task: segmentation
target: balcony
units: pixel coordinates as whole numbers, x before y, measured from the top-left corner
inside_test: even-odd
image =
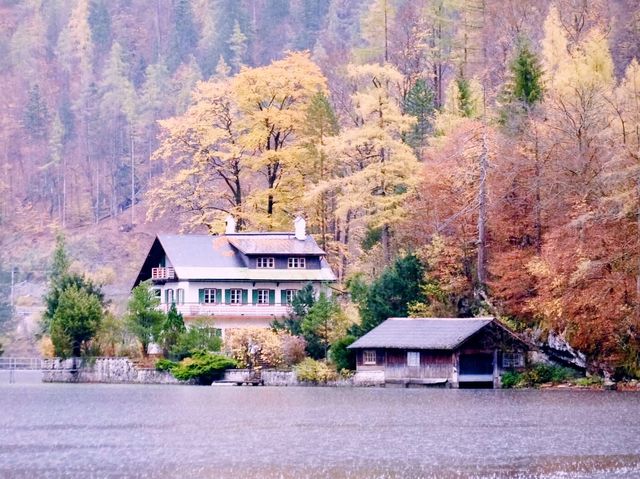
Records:
[[[281,303],[269,304],[255,304],[251,303],[241,304],[233,304],[215,303],[211,304],[203,303],[182,303],[176,305],[177,310],[185,317],[205,316],[240,317],[281,318],[287,315],[290,311],[290,305]],[[171,305],[164,303],[159,306],[162,311],[167,312]]]
[[[170,267],[158,267],[156,268],[152,268],[151,277],[152,281],[163,281],[175,279],[175,272],[174,268]]]

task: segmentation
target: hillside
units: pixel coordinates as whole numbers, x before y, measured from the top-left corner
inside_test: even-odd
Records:
[[[1,1],[0,6],[0,241],[0,312],[4,311],[12,267],[20,301],[25,309],[38,306],[56,231],[64,231],[76,268],[102,282],[117,314],[121,312],[136,269],[154,235],[160,231],[219,231],[226,214],[234,214],[245,229],[270,230],[286,229],[295,215],[303,214],[343,284],[353,277],[370,286],[408,252],[414,252],[425,267],[421,300],[410,301],[413,314],[461,316],[489,313],[500,315],[517,329],[554,333],[585,353],[589,360],[628,375],[640,375],[640,177],[637,154],[640,143],[640,3],[630,0],[357,0],[137,0],[114,2],[103,0]]]

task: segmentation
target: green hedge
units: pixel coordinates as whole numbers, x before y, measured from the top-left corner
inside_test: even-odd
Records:
[[[214,381],[222,378],[225,370],[236,366],[236,362],[232,359],[221,355],[213,354],[202,351],[198,351],[193,353],[191,357],[184,359],[171,369],[173,376],[179,380],[187,381],[192,379],[196,384],[205,385],[209,385]]]

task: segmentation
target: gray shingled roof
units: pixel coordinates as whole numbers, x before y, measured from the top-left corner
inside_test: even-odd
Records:
[[[312,236],[307,236],[305,240],[297,240],[294,235],[289,233],[258,234],[254,233],[224,235],[232,245],[242,252],[247,255],[272,254],[277,255],[281,254],[306,255],[325,255],[325,253],[317,244]]]
[[[478,331],[493,321],[492,317],[481,317],[477,318],[391,318],[385,321],[350,345],[349,348],[381,348],[453,350]]]
[[[219,279],[234,280],[295,281],[335,281],[336,278],[326,260],[322,257],[321,264],[321,269],[284,270],[280,269],[248,269],[242,257],[230,243],[243,234],[214,236],[206,235],[159,235],[158,239],[178,277],[187,280],[215,280]],[[283,243],[279,240],[299,242],[301,246],[308,245],[304,251],[320,251],[309,254],[325,255],[323,251],[319,248],[313,238],[308,235],[305,241],[296,240],[293,234],[246,234],[251,237],[249,244],[258,244],[264,239],[267,243],[275,240],[279,248]],[[282,251],[289,254],[303,254],[299,248],[292,251]],[[270,254],[279,254],[271,250]]]

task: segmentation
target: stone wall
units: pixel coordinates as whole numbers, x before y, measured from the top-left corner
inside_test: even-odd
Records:
[[[137,367],[129,358],[97,358],[88,360],[79,358],[72,358],[64,360],[58,358],[43,361],[43,382],[84,383],[107,383],[158,384],[185,384],[185,382],[176,380],[169,372]]]
[[[359,385],[354,382],[352,378],[335,380],[320,384],[311,383],[298,380],[295,370],[264,369],[260,371],[260,377],[264,383],[264,386],[317,386],[340,387]],[[249,369],[230,369],[225,371],[224,382],[234,382],[239,383],[248,382],[251,376]],[[369,386],[373,384],[361,384]]]
[[[385,375],[384,371],[380,370],[371,370],[369,371],[359,371],[355,374],[353,378],[353,382],[355,386],[380,386],[385,384]]]

